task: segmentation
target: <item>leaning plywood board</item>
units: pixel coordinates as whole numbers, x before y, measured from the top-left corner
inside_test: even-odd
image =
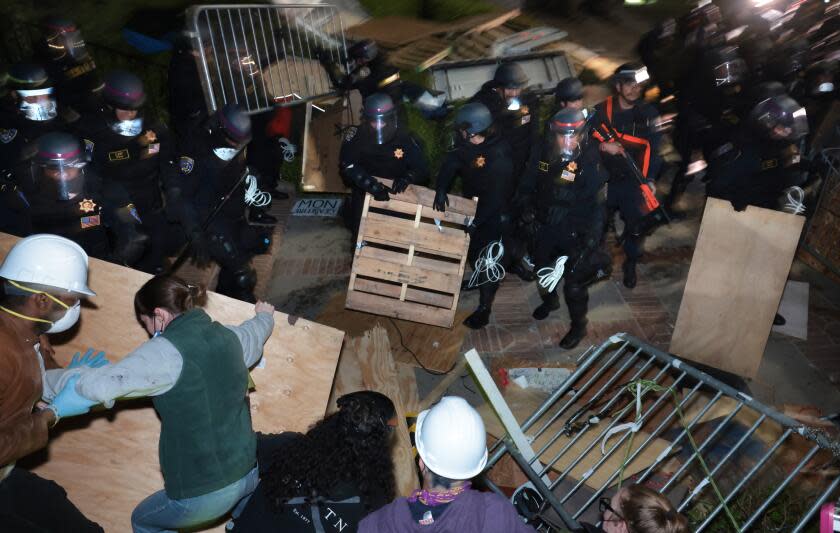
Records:
[[[323,192],[342,193],[349,192],[339,173],[340,166],[338,159],[343,138],[342,130],[354,123],[348,98],[330,99],[306,104],[306,113],[302,160],[301,185],[304,192]]]
[[[433,210],[434,191],[421,186],[411,185],[401,194],[392,194],[388,201],[377,201],[369,194],[365,196],[345,307],[350,309],[437,326],[451,327],[455,316],[470,238],[464,229],[475,215],[477,201],[451,196],[445,214]],[[381,179],[383,184],[391,186],[390,180]]]
[[[804,217],[750,206],[743,212],[735,212],[729,202],[708,198],[670,347],[671,352],[682,357],[749,378],[756,377],[804,223]]]
[[[541,464],[547,464],[560,454],[560,458],[553,465],[551,470],[556,473],[563,473],[581,456],[582,458],[566,475],[578,480],[584,479],[585,484],[592,489],[600,489],[621,466],[627,451],[627,439],[601,464],[603,457],[600,446],[600,440],[590,448],[592,442],[602,431],[611,420],[605,419],[586,432],[571,445],[572,438],[562,434],[540,455]],[[548,396],[544,393],[531,389],[523,389],[512,383],[503,392],[504,398],[520,424],[539,408]],[[667,441],[655,438],[623,469],[625,479],[643,470],[655,462],[657,458],[669,445]],[[505,437],[505,431],[492,407],[486,403],[478,409],[484,422],[488,434],[497,438]],[[531,445],[535,452],[540,450],[556,435],[560,433],[568,416],[562,416],[551,424]],[[542,417],[525,433],[529,438],[547,423],[555,411],[551,410]],[[644,431],[639,431],[634,437],[630,453],[634,455],[650,435]],[[622,433],[608,440],[605,449],[609,452],[621,438]],[[622,422],[630,421],[626,415]],[[569,414],[575,412],[572,407]]]
[[[129,531],[131,510],[145,497],[163,487],[156,453],[160,424],[150,404],[143,400],[123,403],[104,414],[64,421],[57,427],[62,430],[49,443],[49,459],[35,470],[39,475],[57,481],[86,515],[100,523],[108,532]],[[257,389],[249,395],[254,428],[263,432],[302,431],[324,415],[344,332],[277,312],[275,316],[275,330],[265,346],[263,360],[251,373]],[[92,258],[90,262],[89,286],[98,294],[83,309],[80,324],[67,342],[56,346],[56,360],[65,365],[74,352],[92,347],[106,351],[110,360],[118,360],[149,338],[135,318],[133,303],[134,294],[150,275]],[[214,319],[226,324],[237,324],[253,316],[253,305],[209,292],[206,309]],[[0,256],[4,256],[18,238],[0,233]]]
[[[390,345],[387,333],[381,326],[376,326],[359,340],[357,356],[366,390],[373,390],[388,396],[394,404],[397,418],[396,441],[392,451],[395,471],[395,479],[398,493],[403,496],[409,496],[411,492],[419,487],[418,473],[415,465],[409,432],[405,422],[406,416],[398,374],[390,352]]]

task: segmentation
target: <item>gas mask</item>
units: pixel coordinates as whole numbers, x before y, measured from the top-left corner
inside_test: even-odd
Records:
[[[141,133],[143,125],[143,117],[138,117],[132,120],[118,121],[114,122],[111,126],[112,130],[122,136],[131,137],[139,135]]]
[[[213,148],[213,153],[220,159],[224,161],[229,161],[233,159],[240,152],[241,148],[223,147]]]
[[[51,95],[53,90],[51,87],[46,89],[30,90],[18,90],[17,92],[21,99],[18,108],[27,120],[38,121],[45,121],[53,119],[57,116],[57,105],[55,100],[51,97],[45,101],[35,102],[27,102],[24,98],[30,96]]]

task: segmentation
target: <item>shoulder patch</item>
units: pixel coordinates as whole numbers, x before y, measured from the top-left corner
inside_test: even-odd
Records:
[[[348,127],[345,134],[344,141],[348,142],[352,140],[355,136],[358,130],[359,129],[355,126],[352,126]]]
[[[0,140],[3,144],[7,144],[11,142],[16,136],[19,130],[12,128],[8,129],[0,129]]]
[[[89,157],[93,155],[95,144],[92,140],[84,138],[83,141],[85,146],[85,150]]]
[[[179,163],[179,169],[182,174],[187,174],[191,173],[194,168],[194,161],[192,158],[185,156],[181,156],[178,161]]]

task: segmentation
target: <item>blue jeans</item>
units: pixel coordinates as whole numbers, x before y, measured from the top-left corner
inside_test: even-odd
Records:
[[[164,490],[159,491],[144,499],[133,511],[131,520],[134,533],[175,533],[179,529],[197,526],[209,523],[223,516],[232,510],[234,518],[240,514],[251,495],[255,490],[259,481],[258,467],[255,467],[241,479],[227,486],[213,492],[195,497],[178,500],[170,499]]]

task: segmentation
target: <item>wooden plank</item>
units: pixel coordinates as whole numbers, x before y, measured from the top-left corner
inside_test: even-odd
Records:
[[[332,192],[345,193],[350,191],[344,183],[339,173],[340,166],[338,159],[343,137],[336,131],[353,124],[347,97],[330,104],[319,102],[307,103],[302,159],[302,170],[301,187],[306,192]],[[325,110],[324,112],[314,108],[313,104]]]
[[[461,27],[467,30],[467,34],[474,33],[481,33],[497,27],[521,15],[521,9],[514,9],[509,11],[499,12],[495,12],[479,16],[470,21],[465,21],[466,25]],[[453,31],[457,26],[454,26]]]
[[[410,204],[422,204],[427,207],[431,207],[434,201],[435,191],[425,187],[414,185],[409,185],[403,193],[397,194],[393,194],[390,196],[396,200]],[[477,200],[450,194],[448,196],[449,204],[445,211],[468,216],[472,218],[475,214],[477,206]],[[376,178],[387,187],[391,187],[392,180],[381,178]],[[433,216],[429,216],[429,218],[440,218]],[[440,212],[432,212],[440,215]],[[410,214],[414,214],[412,209]]]
[[[396,48],[446,31],[448,26],[442,23],[432,22],[410,17],[396,16],[385,16],[367,21],[359,25],[349,28],[345,32],[350,39],[373,39],[381,46],[385,48]]]
[[[360,338],[354,337],[345,339],[341,349],[334,380],[328,403],[327,412],[330,413],[337,411],[337,399],[346,394],[361,390],[366,390],[362,377],[357,354],[359,349]]]
[[[459,275],[459,263],[451,261],[445,261],[426,256],[422,256],[414,255],[412,264],[433,272],[450,275]],[[368,257],[374,259],[396,263],[403,262],[407,255],[405,254],[373,246],[363,246],[357,253],[357,257]]]
[[[436,219],[440,221],[463,226],[467,226],[472,217],[448,210],[445,212],[434,211],[431,207],[422,206],[422,204],[413,203],[397,200],[393,197],[388,201],[383,202],[371,200],[371,207],[393,211],[404,214],[413,215],[417,206],[421,205],[421,216],[428,219]]]
[[[415,371],[415,367],[399,362],[395,362],[399,383],[400,393],[405,411],[409,415],[418,414],[419,397]]]
[[[446,295],[422,290],[414,289],[409,287],[405,289],[404,301],[415,302],[445,309],[449,309],[451,307],[454,297],[453,295]],[[354,290],[399,299],[402,292],[401,286],[382,282],[378,282],[362,278],[356,278],[354,285]]]
[[[669,350],[682,357],[749,378],[756,377],[804,223],[804,217],[750,206],[743,212],[735,212],[729,202],[708,198]]]
[[[396,441],[393,451],[397,489],[400,495],[406,496],[419,487],[418,473],[415,465],[410,438],[406,424],[406,410],[403,403],[396,367],[391,355],[389,339],[386,330],[380,326],[376,326],[370,331],[366,333],[361,341],[357,355],[364,384],[368,389],[377,391],[389,397],[394,404],[397,416]]]
[[[370,313],[393,317],[448,328],[452,326],[453,317],[448,313],[442,312],[441,308],[410,302],[405,302],[378,295],[354,291],[347,294],[346,307]]]
[[[603,458],[599,442],[588,451],[585,450],[601,432],[607,420],[585,434],[572,444],[572,438],[562,435],[546,449],[540,457],[542,463],[547,464],[557,456],[566,446],[570,446],[550,469],[561,474],[582,454],[581,461],[567,474],[577,480],[583,479],[585,474],[590,473],[584,482],[589,488],[598,489],[620,468],[626,454],[627,444],[626,440],[609,456],[601,466],[594,468]],[[545,401],[547,395],[532,389],[523,389],[514,384],[506,387],[502,394],[520,425]],[[624,472],[625,479],[643,470],[655,462],[660,453],[668,447],[669,443],[657,437],[641,451],[637,457],[626,465]],[[503,438],[506,433],[491,406],[486,403],[478,408],[484,422],[487,433],[497,438]],[[547,430],[532,442],[532,448],[538,452],[556,435],[561,432],[567,417],[561,416],[549,426]],[[524,434],[529,437],[544,426],[555,412],[557,408],[552,408],[532,426],[531,430]],[[631,454],[636,452],[650,435],[643,428],[634,436]],[[606,448],[608,452],[621,439],[618,435],[613,437],[607,443]],[[573,413],[577,410],[573,405],[567,412]],[[631,421],[629,416],[625,416],[622,421]],[[649,427],[654,425],[649,423],[644,427]]]
[[[60,423],[50,440],[48,460],[35,468],[34,472],[63,486],[71,499],[87,516],[101,524],[108,531],[126,531],[130,529],[130,513],[142,499],[163,487],[159,469],[157,444],[160,424],[149,401],[119,402],[114,409]],[[250,396],[253,425],[256,430],[269,432],[304,431],[314,422],[324,416],[344,332],[332,328],[277,312],[275,316],[275,330],[265,346],[264,366],[254,368],[251,374],[257,388]],[[67,365],[73,353],[92,347],[106,351],[110,360],[118,360],[149,338],[135,318],[133,303],[134,294],[150,275],[95,259],[90,259],[90,287],[98,294],[84,308],[79,325],[60,343],[55,339],[56,361]],[[206,309],[214,319],[226,324],[236,324],[253,316],[253,305],[210,292]],[[0,253],[5,254],[18,238],[0,233]]]
[[[358,275],[367,276],[397,283],[411,285],[415,287],[430,289],[453,294],[459,290],[461,280],[455,276],[425,270],[413,265],[400,264],[361,257],[357,257],[353,264],[353,272]]]
[[[414,244],[418,251],[437,254],[455,258],[460,258],[463,253],[468,237],[463,230],[444,226],[438,227],[434,224],[422,223],[415,228],[412,221],[393,217],[369,211],[367,218],[368,223],[363,239],[393,245],[407,245]]]

